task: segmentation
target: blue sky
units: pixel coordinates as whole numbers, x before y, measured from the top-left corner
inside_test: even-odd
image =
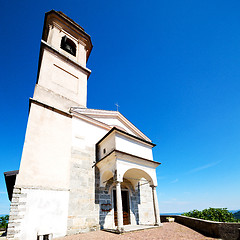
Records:
[[[154,149],[154,159],[163,163],[157,170],[159,206],[161,212],[180,212],[211,207],[226,207],[230,209],[240,209],[239,173],[240,165],[240,40],[240,1],[179,0],[139,1],[96,1],[92,0],[44,1],[0,1],[1,6],[0,25],[1,36],[0,41],[0,105],[2,113],[0,119],[1,142],[0,161],[0,214],[9,213],[9,202],[7,198],[3,172],[18,169],[20,161],[28,115],[28,98],[32,97],[36,80],[39,50],[44,17],[44,13],[52,9],[60,10],[77,22],[91,35],[94,48],[87,65],[92,71],[88,84],[88,108],[116,110],[115,102],[120,104],[119,111],[148,136],[157,145]]]

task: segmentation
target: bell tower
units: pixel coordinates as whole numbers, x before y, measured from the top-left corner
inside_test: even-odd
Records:
[[[62,12],[51,10],[45,14],[45,18],[41,43],[39,61],[38,74],[33,99],[50,106],[67,112],[72,106],[86,107],[87,97],[87,81],[91,71],[85,66],[92,49],[92,44],[90,36],[84,31],[84,29],[64,14]]]

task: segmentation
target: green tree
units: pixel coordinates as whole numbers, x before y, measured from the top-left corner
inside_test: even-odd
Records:
[[[0,217],[0,228],[7,228],[9,217],[9,215],[5,215],[5,216]]]
[[[205,209],[201,211],[195,210],[182,214],[182,215],[190,217],[202,219],[207,220],[222,222],[238,222],[238,220],[234,218],[234,215],[225,208],[208,208],[210,209]]]
[[[237,212],[233,214],[236,219],[240,219],[240,211]]]

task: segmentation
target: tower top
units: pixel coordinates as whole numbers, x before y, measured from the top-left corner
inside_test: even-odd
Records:
[[[67,111],[73,106],[86,107],[87,99],[87,81],[91,71],[86,66],[86,64],[92,49],[92,44],[90,36],[85,32],[83,28],[61,12],[51,10],[45,14],[42,38],[41,42],[39,62],[37,81],[34,93],[34,99],[55,108]]]
[[[61,11],[49,10],[51,11],[45,13],[45,16],[43,30],[42,39],[47,42],[48,42],[49,36],[50,30],[49,32],[49,27],[56,27],[61,31],[68,31],[71,36],[76,38],[77,41],[82,43],[85,47],[87,56],[87,61],[89,57],[93,46],[92,43],[90,35],[88,35],[82,27],[62,12]]]

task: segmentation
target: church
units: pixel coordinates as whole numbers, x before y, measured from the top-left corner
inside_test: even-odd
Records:
[[[90,37],[83,28],[63,13],[55,10],[51,10],[45,14],[38,66],[37,80],[33,96],[29,101],[29,114],[22,156],[19,170],[4,173],[9,197],[11,202],[9,223],[7,233],[7,239],[32,240],[43,240],[101,229],[110,230],[120,233],[124,232],[129,226],[161,226],[160,217],[156,190],[157,184],[156,168],[161,164],[153,159],[152,149],[155,145],[151,140],[118,111],[91,109],[86,107],[87,95],[87,84],[91,71],[86,66],[92,47],[92,42]]]

